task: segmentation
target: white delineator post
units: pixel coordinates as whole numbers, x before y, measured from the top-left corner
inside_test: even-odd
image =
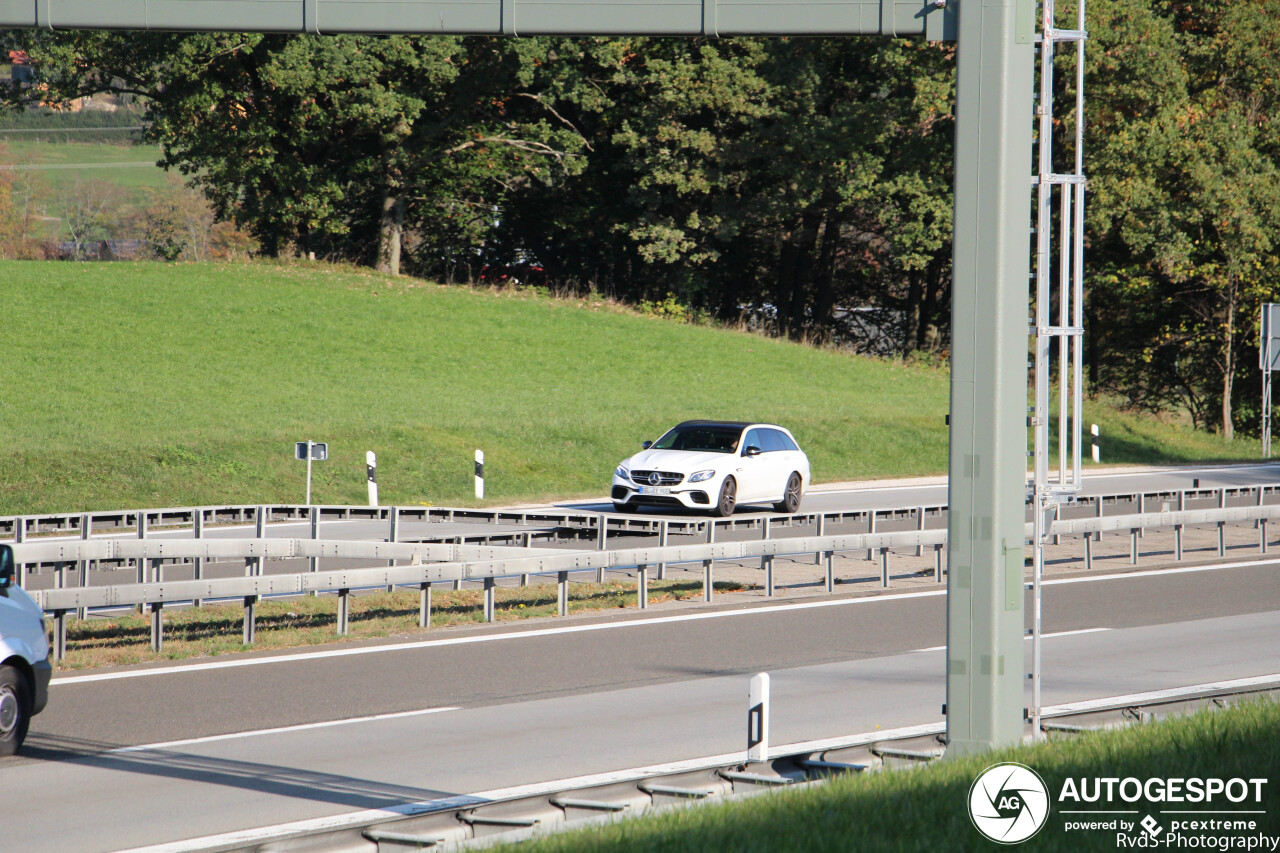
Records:
[[[372,451],[366,452],[366,466],[367,474],[369,507],[374,507],[378,506],[378,490],[376,476],[376,454]]]
[[[1092,449],[1092,461],[1095,463],[1100,463],[1099,427],[1096,423],[1091,425]]]
[[[748,762],[762,762],[768,760],[769,746],[769,714],[770,678],[767,673],[759,673],[751,678],[749,691],[748,726],[748,739],[747,758]]]
[[[478,500],[484,498],[484,454],[482,450],[476,450],[475,455],[475,496]]]

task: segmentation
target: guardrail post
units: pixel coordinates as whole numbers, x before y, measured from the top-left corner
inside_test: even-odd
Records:
[[[320,509],[316,506],[309,507],[310,517],[311,540],[319,540]],[[314,573],[318,571],[318,557],[313,557],[308,558],[308,571]],[[316,592],[312,590],[307,593],[312,597],[316,597]]]
[[[666,519],[659,522],[659,547],[665,547],[668,545],[669,523]],[[665,562],[659,562],[656,567],[656,580],[666,580],[666,570],[667,566]]]
[[[637,589],[638,609],[643,610],[648,610],[648,566],[645,564],[640,564],[637,568]]]
[[[607,523],[606,516],[602,514],[598,517],[597,551],[603,551],[607,550]],[[603,583],[605,579],[605,570],[603,566],[597,569],[596,578],[596,583]]]
[[[419,605],[419,615],[418,624],[420,628],[429,629],[431,622],[431,598],[432,594],[430,582],[420,582]]]
[[[922,506],[917,508],[917,531],[922,532],[925,530],[925,508]],[[923,542],[916,545],[916,550],[915,557],[923,557]]]
[[[90,539],[92,534],[92,515],[84,513],[81,517],[81,540],[86,541]],[[78,562],[78,580],[80,588],[86,588],[88,584],[89,561],[83,559]],[[87,608],[77,608],[76,618],[83,620],[87,617]],[[143,613],[143,607],[139,605],[138,612]]]
[[[1097,504],[1096,517],[1100,519],[1103,518],[1104,512],[1104,500],[1102,495],[1098,495],[1096,500]],[[1102,532],[1100,530],[1094,533],[1094,541],[1101,543]]]
[[[879,550],[881,581],[882,588],[889,588],[890,584],[889,569],[889,549],[886,547],[881,547]]]
[[[713,558],[709,558],[703,562],[704,575],[703,582],[703,596],[704,602],[708,602],[712,601],[713,589]],[[707,521],[707,544],[714,544],[715,530],[715,520]]]
[[[761,541],[767,541],[770,537],[770,519],[767,517],[763,519],[761,526],[762,530]],[[761,560],[761,569],[765,569],[767,559],[770,575],[772,572],[772,558],[767,556],[762,555]]]
[[[399,512],[398,507],[392,506],[388,511],[389,525],[388,542],[393,544],[398,541],[398,530]],[[393,557],[386,562],[389,567],[395,567],[397,560]],[[394,590],[394,585],[389,583],[386,587],[386,592],[391,594]]]
[[[557,575],[557,614],[560,616],[567,616],[569,609],[568,605],[569,581],[569,571],[560,571]]]
[[[1264,555],[1267,553],[1267,518],[1263,518],[1259,520],[1260,532],[1260,553]]]
[[[875,515],[875,509],[868,510],[868,534],[873,534],[876,532]],[[869,548],[867,552],[867,561],[875,561],[875,553],[874,548]]]
[[[824,551],[825,565],[825,584],[826,590],[829,594],[834,591],[834,580],[833,565],[834,551]]]
[[[1091,533],[1084,534],[1085,554],[1086,569],[1090,571],[1093,567],[1093,538]]]
[[[486,577],[483,584],[484,594],[484,622],[493,622],[495,618],[495,579],[492,577]]]
[[[1136,499],[1138,514],[1145,514],[1145,493],[1139,492]],[[1140,528],[1138,532],[1139,538],[1145,538],[1145,528]]]
[[[825,535],[825,514],[819,513],[816,522],[816,536],[820,538]],[[820,565],[823,561],[823,552],[819,550],[815,552],[815,565]]]
[[[935,567],[935,582],[939,584],[943,583],[945,579],[943,569],[943,545],[940,543],[934,545]]]
[[[155,602],[150,605],[151,611],[151,647],[154,653],[161,653],[163,644],[163,602]]]
[[[773,597],[775,593],[774,578],[774,559],[773,555],[764,555],[762,558],[762,568],[765,572],[765,578],[766,596]]]
[[[63,562],[57,562],[55,565],[55,570],[54,585],[56,589],[60,589],[65,588],[66,584],[65,575],[67,563]]]
[[[1175,560],[1180,562],[1183,558],[1183,525],[1177,524],[1175,527]]]
[[[349,622],[349,588],[340,588],[337,593],[338,597],[337,610],[337,634],[340,636],[346,636],[348,632]]]
[[[1220,557],[1225,556],[1226,552],[1225,531],[1225,522],[1221,520],[1218,524],[1218,554]],[[1226,488],[1222,487],[1219,491],[1219,508],[1223,510],[1226,506]]]
[[[253,645],[256,637],[256,609],[258,601],[258,595],[250,595],[244,597],[244,608],[243,641],[243,645]]]
[[[26,533],[27,521],[25,517],[20,516],[15,519],[15,544],[20,544],[26,542]],[[23,562],[19,562],[16,567],[18,586],[23,587],[27,586],[27,564]]]
[[[523,541],[523,547],[528,550],[532,545],[532,532],[525,532],[521,534]],[[520,576],[520,586],[523,588],[529,586],[529,573],[522,573]]]
[[[199,539],[203,538],[204,526],[204,510],[201,508],[193,508],[193,539]],[[203,579],[204,557],[195,557],[193,563],[193,579],[198,580]],[[201,607],[203,603],[201,599],[196,599],[192,601],[194,607]],[[259,506],[259,513],[263,509]]]
[[[1135,528],[1131,530],[1131,565],[1137,566],[1139,563],[1139,541],[1141,528]]]
[[[66,610],[55,610],[53,622],[53,654],[56,660],[60,661],[65,660],[67,652],[67,639]]]

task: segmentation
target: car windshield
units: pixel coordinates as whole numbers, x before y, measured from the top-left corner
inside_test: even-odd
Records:
[[[705,451],[723,453],[732,453],[736,451],[741,433],[741,427],[707,425],[674,427],[651,446],[655,449],[670,450]]]

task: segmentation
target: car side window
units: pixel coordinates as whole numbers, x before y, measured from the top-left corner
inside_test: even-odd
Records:
[[[763,439],[765,443],[762,449],[765,452],[776,452],[786,450],[785,444],[782,439],[782,435],[778,431],[771,429],[762,429]]]
[[[747,432],[742,445],[742,450],[744,453],[747,447],[754,446],[759,448],[764,452],[763,439],[761,435],[762,430],[752,429]]]
[[[798,447],[792,439],[785,433],[779,430],[767,430],[771,434],[773,438],[778,444],[777,450],[788,451],[798,451]]]

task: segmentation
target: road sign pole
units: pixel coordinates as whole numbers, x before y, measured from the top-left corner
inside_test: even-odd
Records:
[[[1022,740],[1024,507],[1026,491],[1027,321],[1030,239],[1032,124],[1028,117],[1033,105],[1035,0],[965,0],[959,15],[950,425],[947,706],[948,754],[963,755]]]
[[[305,506],[311,506],[312,465],[312,450],[314,442],[309,439],[306,443],[306,487]]]

